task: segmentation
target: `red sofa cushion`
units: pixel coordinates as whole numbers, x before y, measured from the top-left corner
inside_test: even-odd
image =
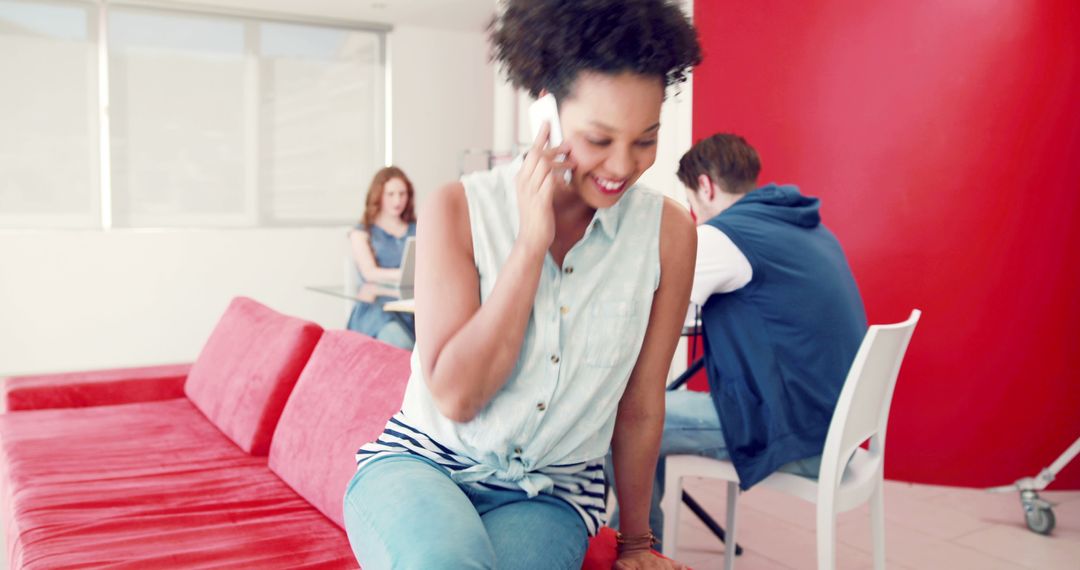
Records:
[[[351,331],[327,331],[318,344],[290,397],[274,435],[269,457],[269,467],[299,494],[340,526],[343,526],[342,502],[346,486],[355,471],[354,453],[364,443],[376,439],[390,416],[400,409],[410,369],[408,352]]]
[[[29,411],[0,415],[0,460],[6,468],[4,484],[11,568],[45,568],[103,566],[119,568],[357,568],[345,534],[268,470],[263,459],[244,454],[201,415],[185,398],[166,401],[74,409]]]
[[[187,396],[211,421],[245,451],[254,455],[267,455],[273,432],[290,392],[322,333],[322,329],[317,324],[281,314],[251,299],[237,297],[232,302],[213,331],[190,372],[184,389]]]
[[[53,408],[67,408],[118,404],[179,398],[183,396],[183,386],[191,367],[190,363],[158,366],[14,377],[4,379],[3,385],[5,410],[12,411]]]

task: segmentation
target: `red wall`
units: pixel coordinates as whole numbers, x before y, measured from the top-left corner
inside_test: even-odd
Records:
[[[1056,458],[1080,433],[1080,291],[1078,209],[1080,195],[1080,1],[985,0],[844,2],[697,0],[694,11],[706,58],[694,77],[694,140],[722,130],[743,134],[759,151],[763,164],[762,182],[794,183],[823,200],[823,217],[845,246],[863,294],[871,323],[900,321],[916,306],[924,311],[896,388],[888,435],[888,478],[949,485],[990,486],[1033,474]],[[1054,488],[1080,488],[1080,458],[1061,475]]]

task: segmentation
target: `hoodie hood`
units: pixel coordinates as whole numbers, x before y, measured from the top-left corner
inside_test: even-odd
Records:
[[[770,183],[750,192],[729,208],[728,211],[736,211],[740,213],[766,217],[805,228],[812,228],[817,226],[821,223],[819,211],[820,203],[818,198],[805,196],[800,193],[797,186],[791,185],[778,185]]]

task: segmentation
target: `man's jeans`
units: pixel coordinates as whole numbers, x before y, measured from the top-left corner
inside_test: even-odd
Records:
[[[710,396],[707,392],[678,390],[666,392],[666,409],[664,430],[653,489],[649,521],[652,532],[662,542],[663,522],[663,513],[660,506],[664,490],[666,459],[667,455],[696,455],[723,460],[730,460],[721,429],[718,414]],[[819,472],[821,457],[817,456],[783,465],[779,470],[816,479]],[[609,452],[606,468],[609,488],[614,488],[614,476]],[[618,509],[608,525],[618,529]]]

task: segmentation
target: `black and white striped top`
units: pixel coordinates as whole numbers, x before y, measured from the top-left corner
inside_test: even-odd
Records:
[[[399,412],[389,420],[377,441],[363,445],[356,453],[358,470],[374,458],[392,454],[410,454],[426,458],[449,470],[453,479],[460,484],[479,489],[524,491],[530,497],[545,493],[564,500],[581,516],[590,536],[594,536],[605,521],[606,485],[602,458],[586,462],[548,466],[534,471],[517,473],[518,480],[506,480],[495,476],[496,470],[453,451],[407,423],[403,413]]]

